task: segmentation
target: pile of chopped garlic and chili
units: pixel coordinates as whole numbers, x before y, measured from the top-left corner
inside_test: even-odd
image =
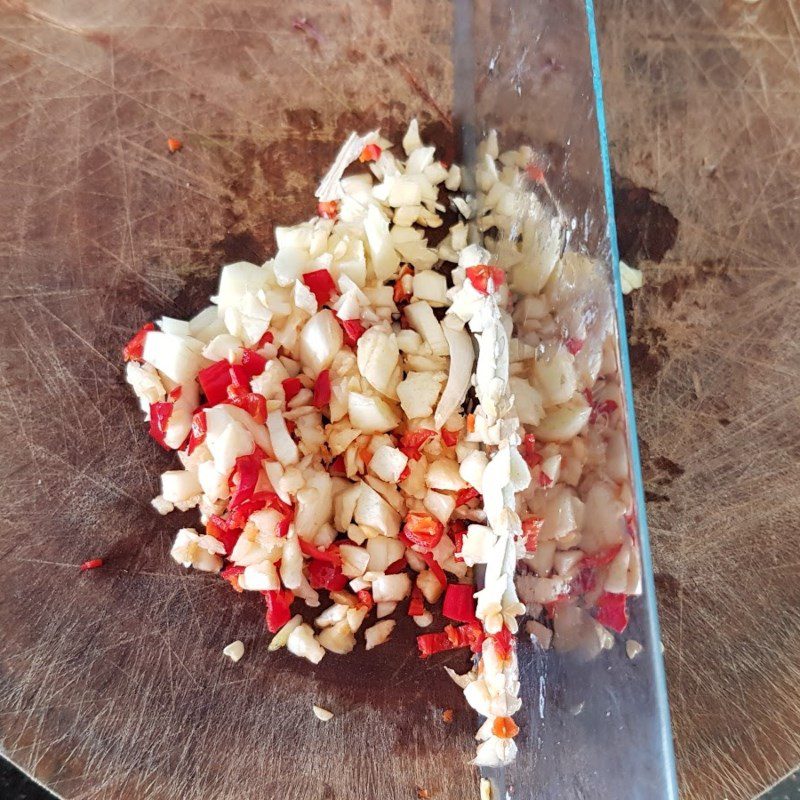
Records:
[[[477,658],[465,676],[448,670],[473,708],[486,718],[478,732],[477,765],[508,764],[516,755],[514,714],[520,709],[516,640],[521,617],[530,636],[547,648],[552,634],[567,647],[590,638],[601,648],[627,623],[625,597],[640,590],[613,327],[602,315],[576,313],[573,288],[590,279],[598,265],[564,247],[564,225],[538,201],[532,182],[533,152],[526,148],[500,153],[493,133],[480,146],[474,197],[461,192],[461,168],[439,162],[412,120],[399,151],[377,133],[349,137],[317,191],[318,215],[296,226],[276,228],[277,253],[262,266],[241,262],[224,267],[213,303],[187,322],[166,317],[144,326],[126,346],[127,377],[149,422],[150,435],[165,449],[177,451],[182,467],[164,472],[154,506],[160,513],[198,508],[200,526],[178,530],[170,555],[181,565],[219,574],[237,593],[262,595],[272,651],[282,647],[313,662],[352,651],[362,630],[367,651],[389,640],[398,614],[407,614],[419,627],[419,656],[468,648]],[[460,215],[437,246],[429,245],[427,229],[440,227],[449,207]],[[309,625],[298,612],[299,605],[322,610]],[[517,225],[521,201],[527,208],[524,225]],[[484,567],[480,588],[474,580],[477,566]]]

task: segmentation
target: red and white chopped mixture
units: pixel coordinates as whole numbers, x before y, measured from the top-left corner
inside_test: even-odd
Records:
[[[576,313],[575,291],[599,270],[587,257],[565,250],[563,226],[537,199],[531,183],[543,177],[526,147],[500,154],[494,133],[480,146],[475,198],[460,193],[461,169],[438,162],[412,120],[399,153],[376,132],[350,136],[318,190],[318,217],[295,226],[276,228],[277,254],[262,266],[241,262],[224,267],[213,303],[188,322],[167,318],[144,326],[126,346],[127,377],[145,413],[154,440],[177,452],[183,468],[166,471],[153,505],[161,513],[198,507],[202,529],[179,529],[170,554],[183,566],[220,574],[236,592],[263,595],[271,651],[282,647],[317,664],[327,654],[349,654],[362,627],[367,650],[390,639],[398,612],[410,615],[421,630],[417,640],[420,657],[466,647],[479,657],[467,675],[450,674],[485,721],[478,731],[477,765],[495,767],[515,759],[519,686],[515,638],[521,617],[527,617],[526,630],[543,646],[584,646],[605,647],[627,623],[626,596],[640,592],[640,582],[612,320],[601,315]],[[429,246],[425,229],[440,227],[448,205],[461,215],[437,247]],[[299,604],[322,609],[311,626],[297,613]],[[225,652],[236,660],[244,650],[236,641]],[[480,589],[473,580],[477,565],[484,567]]]

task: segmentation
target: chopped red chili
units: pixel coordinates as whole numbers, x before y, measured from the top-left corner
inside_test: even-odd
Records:
[[[577,355],[582,349],[584,344],[584,340],[575,338],[568,338],[565,342],[565,346],[569,353],[573,355]]]
[[[613,593],[605,592],[597,599],[595,617],[599,623],[621,634],[627,626],[628,622],[628,615],[626,603],[627,599],[626,595],[622,593]]]
[[[338,214],[338,202],[334,200],[335,201],[329,201],[319,202],[317,208],[317,212],[319,216],[325,219],[335,220]]]
[[[365,333],[366,329],[359,319],[354,319],[350,320],[339,320],[343,330],[344,342],[351,347],[355,347],[360,337]]]
[[[444,533],[444,527],[442,523],[430,514],[412,511],[407,514],[402,532],[406,540],[417,550],[431,551],[439,543]]]
[[[504,282],[505,278],[505,274],[501,268],[488,265],[480,264],[466,269],[466,276],[476,290],[482,294],[488,294],[490,290],[490,282],[491,280],[492,291],[496,291]]]
[[[248,349],[243,349],[241,360],[241,365],[247,374],[248,378],[252,378],[262,373],[266,366],[267,360],[254,350]]]
[[[534,434],[526,434],[523,439],[522,445],[521,446],[523,458],[530,468],[532,469],[542,462],[543,458],[535,449],[536,440]]]
[[[408,616],[415,617],[423,615],[425,610],[422,592],[416,585],[412,590],[411,597],[408,608]]]
[[[201,388],[207,400],[210,405],[215,405],[226,400],[228,396],[227,389],[231,382],[230,367],[231,366],[227,360],[220,360],[199,371],[198,378]]]
[[[304,554],[312,559],[329,563],[337,567],[341,566],[342,562],[341,556],[338,547],[334,544],[323,550],[315,546],[300,537],[299,541],[301,549]]]
[[[244,573],[244,567],[231,565],[224,569],[219,573],[222,578],[230,583],[231,587],[238,593],[243,593],[244,590],[240,587],[238,579],[240,575]]]
[[[443,443],[448,447],[452,447],[456,445],[458,441],[459,435],[459,431],[451,431],[443,428],[440,435]]]
[[[178,151],[182,149],[183,145],[180,139],[174,138],[167,138],[167,146],[171,155]]]
[[[303,282],[310,290],[316,298],[317,302],[320,307],[329,303],[332,296],[336,291],[336,285],[330,273],[327,269],[319,269],[302,275]]]
[[[492,725],[492,732],[494,736],[507,739],[515,737],[519,733],[519,728],[511,717],[504,716],[506,717],[496,717]]]
[[[80,571],[85,571],[95,569],[100,567],[104,564],[103,559],[99,558],[94,558],[96,559],[91,559],[84,562],[80,565]]]
[[[270,344],[274,342],[274,336],[271,332],[267,331],[261,337],[256,345],[256,350],[261,349],[267,344]]]
[[[463,558],[459,554],[463,548],[463,539],[467,532],[468,526],[466,520],[457,519],[450,522],[448,529],[448,534],[453,541],[455,549],[453,558],[457,562],[463,562]]]
[[[236,397],[229,398],[225,403],[241,408],[251,415],[257,423],[262,424],[266,422],[267,415],[266,398],[261,394],[249,392],[245,392]]]
[[[287,404],[298,394],[303,387],[301,380],[297,377],[291,377],[282,381],[282,385],[285,397],[285,400]]]
[[[401,557],[387,566],[384,571],[386,575],[390,575],[397,574],[403,571],[408,565],[408,563],[405,557]]]
[[[430,429],[421,428],[415,431],[411,431],[407,432],[402,436],[399,449],[410,459],[417,460],[421,459],[421,449],[429,439],[435,436],[436,432]]]
[[[490,636],[496,652],[500,659],[506,661],[510,659],[514,646],[514,640],[513,636],[508,628],[504,626],[499,633]]]
[[[149,331],[153,331],[155,328],[154,323],[150,322],[142,326],[124,347],[123,352],[124,361],[138,361],[142,360],[145,340],[146,336]]]
[[[217,515],[211,515],[206,525],[206,533],[222,542],[226,555],[230,555],[241,533],[241,529],[233,527],[224,519]]]
[[[466,488],[459,490],[456,497],[456,507],[463,505],[480,496],[480,493],[473,487],[466,487]]]
[[[446,588],[442,611],[445,616],[457,622],[472,622],[476,620],[475,611],[474,587],[470,584],[458,584],[450,583]]]
[[[193,414],[188,444],[188,454],[191,455],[198,446],[204,443],[207,432],[207,422],[204,410],[200,409]]]
[[[618,404],[613,400],[609,399],[595,404],[590,415],[590,423],[594,423],[600,416],[609,416],[618,408]]]
[[[317,408],[322,408],[330,403],[332,391],[330,375],[329,370],[323,370],[317,377],[314,386],[312,403]]]
[[[411,298],[412,294],[410,281],[405,281],[406,276],[413,276],[414,272],[413,268],[408,265],[404,265],[401,270],[395,282],[393,289],[393,299],[396,305],[408,302]],[[402,320],[405,321],[405,316]]]
[[[380,147],[376,144],[368,144],[363,149],[359,157],[359,162],[364,163],[370,161],[376,161],[380,158],[382,151]]]
[[[275,633],[287,623],[291,618],[291,612],[290,608],[291,604],[294,599],[294,595],[292,591],[287,589],[264,591],[263,593],[267,607],[267,610],[265,615],[268,629],[271,633]]]
[[[149,432],[152,438],[160,444],[164,449],[168,450],[172,449],[165,441],[168,423],[173,410],[173,403],[169,402],[159,402],[150,404],[150,415]]]
[[[542,518],[531,516],[522,520],[522,529],[525,545],[525,549],[527,553],[535,553],[538,545],[538,537],[544,522]]]
[[[342,572],[341,568],[328,562],[317,560],[312,560],[307,567],[310,585],[315,589],[319,589],[323,588],[332,591],[342,590],[348,584],[348,579]]]

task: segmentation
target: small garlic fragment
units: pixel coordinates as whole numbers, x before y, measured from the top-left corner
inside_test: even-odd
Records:
[[[625,647],[628,658],[632,660],[636,658],[643,650],[643,646],[637,641],[633,639],[629,639],[626,643]]]
[[[321,707],[316,705],[312,705],[312,709],[315,716],[321,721],[326,722],[333,718],[334,714],[330,711]]]
[[[223,650],[223,654],[231,659],[234,663],[239,661],[244,654],[245,649],[242,641],[236,640],[226,646]]]

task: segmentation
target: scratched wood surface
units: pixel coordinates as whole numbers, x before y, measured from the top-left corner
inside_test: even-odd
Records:
[[[169,459],[149,443],[120,376],[118,348],[138,322],[158,314],[188,315],[208,296],[220,264],[241,258],[260,260],[271,251],[273,223],[293,222],[311,212],[309,189],[346,131],[379,122],[393,131],[411,113],[421,113],[433,132],[446,139],[451,86],[449,5],[394,2],[340,5],[320,2],[104,2],[0,3],[0,265],[0,375],[3,440],[0,584],[0,743],[5,752],[62,796],[72,798],[406,798],[426,784],[444,798],[467,798],[475,787],[466,769],[472,722],[462,713],[449,728],[440,722],[441,707],[459,707],[459,689],[413,660],[412,630],[400,625],[398,645],[343,672],[328,658],[317,668],[281,655],[229,664],[219,656],[224,643],[242,637],[254,653],[265,647],[259,614],[212,579],[180,573],[165,555],[177,518],[157,519],[146,506]],[[800,760],[798,522],[798,275],[796,266],[800,106],[800,12],[792,2],[605,0],[599,15],[622,250],[646,271],[648,284],[630,306],[632,357],[682,791],[690,800],[749,799]],[[309,723],[310,700],[345,711],[323,729]],[[75,566],[95,554],[107,559],[108,567],[80,577]],[[172,158],[164,151],[167,136],[180,136],[186,148]],[[291,21],[306,14],[316,27],[303,33]]]

